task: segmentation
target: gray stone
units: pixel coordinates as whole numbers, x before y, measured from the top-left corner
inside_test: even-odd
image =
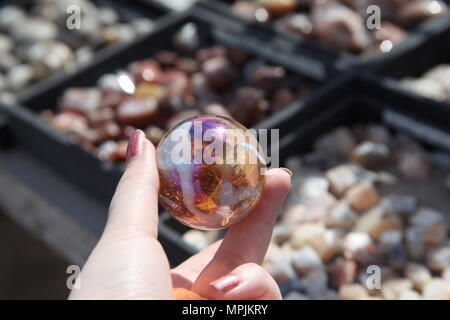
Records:
[[[323,268],[323,263],[320,257],[314,249],[310,246],[304,246],[299,250],[295,252],[292,258],[293,267],[299,275],[304,275],[311,271],[315,269],[319,269]]]
[[[327,227],[332,227],[342,228],[348,230],[353,228],[359,216],[348,204],[344,202],[340,202],[330,211],[326,218],[325,222]]]
[[[412,195],[403,195],[401,196],[391,196],[383,199],[382,202],[383,205],[389,212],[400,215],[404,217],[408,216],[415,212],[417,208],[417,204],[418,202],[416,197]]]
[[[366,141],[358,145],[353,151],[352,157],[360,164],[367,168],[380,168],[384,166],[389,161],[390,157],[390,151],[388,147],[384,144],[370,141]]]
[[[424,238],[424,228],[418,227],[410,227],[406,229],[405,238],[405,242],[408,255],[411,259],[415,260],[419,260],[423,258],[425,253]]]
[[[440,212],[430,208],[424,207],[422,207],[418,209],[418,210],[412,217],[411,215],[410,223],[414,226],[426,228],[439,223],[443,222],[444,217],[443,213]]]

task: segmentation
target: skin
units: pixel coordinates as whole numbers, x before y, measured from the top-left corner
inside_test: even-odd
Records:
[[[157,239],[158,227],[158,197],[159,181],[155,159],[155,148],[147,139],[142,138],[138,153],[128,160],[126,169],[118,185],[110,206],[107,224],[101,237],[88,259],[79,278],[80,289],[73,289],[68,299],[173,299],[173,287],[180,287],[189,289],[208,299],[281,299],[280,291],[275,281],[260,265],[267,249],[277,215],[290,188],[290,174],[282,169],[271,169],[265,178],[263,196],[260,202],[252,213],[229,229],[224,239],[213,244],[171,270],[165,252]],[[239,278],[239,283],[222,292],[210,283],[230,273]]]

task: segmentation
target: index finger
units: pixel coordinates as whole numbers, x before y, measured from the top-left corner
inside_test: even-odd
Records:
[[[245,263],[253,263],[260,264],[265,256],[270,240],[275,222],[279,211],[290,188],[290,174],[286,171],[282,169],[270,169],[264,180],[264,189],[262,197],[255,210],[241,221],[230,228],[211,262],[206,267],[194,284],[193,290],[200,294],[207,286],[212,281],[220,277],[225,275],[238,266]]]

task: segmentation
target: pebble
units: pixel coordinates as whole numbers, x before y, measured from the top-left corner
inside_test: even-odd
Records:
[[[355,226],[353,230],[357,232],[364,232],[369,234],[373,239],[378,240],[385,231],[392,230],[403,230],[403,224],[401,220],[398,216],[394,215],[387,214],[386,208],[381,205],[377,205],[366,212],[360,217]]]
[[[386,165],[390,158],[390,151],[388,147],[384,144],[370,141],[365,141],[356,147],[353,151],[352,158],[366,168],[373,169],[380,168]]]
[[[22,89],[33,79],[34,73],[33,68],[28,65],[24,64],[18,64],[20,65],[13,66],[8,72],[6,76],[8,83],[8,87],[13,91],[18,91]]]
[[[325,223],[327,227],[334,228],[332,227],[342,228],[348,230],[352,229],[357,221],[359,216],[347,203],[343,202],[339,202],[329,213],[326,217]]]
[[[385,198],[383,198],[382,202],[383,206],[387,209],[387,211],[393,214],[397,214],[401,216],[406,217],[410,215],[415,212],[417,208],[418,202],[416,197],[412,195],[404,195],[400,196],[392,196]]]
[[[340,286],[338,292],[338,296],[340,300],[364,300],[369,298],[368,292],[367,292],[366,288],[359,284],[354,283],[352,284],[344,284]]]
[[[404,78],[401,82],[404,87],[412,91],[437,101],[446,101],[446,90],[443,84],[438,81],[433,79],[423,78],[420,79]]]
[[[263,266],[266,271],[272,276],[277,283],[281,284],[296,278],[296,274],[289,261],[285,260],[279,260],[278,262],[265,264]]]
[[[448,246],[444,246],[439,248],[433,249],[427,253],[426,258],[426,263],[427,265],[432,271],[441,272],[450,266],[450,247]]]
[[[414,226],[426,228],[443,222],[444,218],[444,214],[436,210],[426,207],[420,207],[417,211],[412,217],[411,215],[410,224]]]
[[[355,279],[357,271],[357,264],[352,260],[345,259],[340,257],[333,262],[327,266],[327,271],[329,272],[330,280],[331,285],[335,288],[338,288],[344,284],[353,283]]]
[[[405,290],[399,295],[398,299],[401,300],[421,300],[422,298],[420,294],[416,291],[412,290]]]
[[[423,289],[423,299],[428,300],[449,300],[450,298],[450,284],[441,279],[437,278],[435,278],[426,283],[426,284]]]
[[[272,234],[272,241],[278,245],[281,245],[287,241],[288,241],[291,236],[293,227],[292,225],[282,224],[277,224],[274,228]]]
[[[344,252],[345,256],[349,259],[352,259],[357,252],[362,250],[363,251],[374,245],[373,244],[372,240],[368,234],[363,232],[350,232],[345,236],[343,244]]]
[[[436,224],[426,228],[424,235],[424,243],[427,248],[434,248],[443,245],[447,240],[448,229],[448,225],[444,223],[439,223],[441,224]]]
[[[413,284],[413,283],[410,279],[402,278],[397,278],[395,279],[389,279],[383,282],[381,286],[381,293],[384,299],[392,300],[396,300],[400,298],[400,297],[405,291],[409,291],[412,290]]]
[[[315,151],[321,154],[342,157],[346,157],[350,155],[356,144],[350,130],[344,127],[341,127],[333,131],[331,134],[320,137],[314,146]]]
[[[315,250],[310,246],[304,246],[293,254],[292,259],[293,266],[299,275],[304,275],[313,270],[319,268],[323,268],[323,263],[321,259]]]
[[[449,284],[450,284],[450,266],[448,267],[446,267],[442,272],[441,276],[444,281]]]
[[[424,229],[420,227],[410,227],[406,229],[405,235],[405,239],[406,249],[409,257],[414,260],[419,260],[423,258],[425,253],[424,238]]]
[[[353,209],[358,212],[363,212],[370,208],[376,204],[377,204],[380,198],[378,193],[376,189],[371,182],[360,182],[349,189],[346,194],[345,198]]]
[[[322,175],[317,172],[308,172],[307,174],[303,174],[298,178],[299,182],[297,195],[299,200],[303,203],[307,203],[327,192],[329,185],[328,181]]]
[[[322,296],[328,291],[328,275],[325,269],[321,268],[314,268],[307,272],[306,276],[301,277],[301,283],[309,297],[313,299],[318,299]]]
[[[288,224],[294,225],[299,223],[303,221],[304,213],[305,215],[306,206],[303,204],[296,203],[291,205],[282,213],[281,218],[282,221]]]
[[[319,196],[313,199],[307,204],[305,212],[303,218],[304,221],[312,222],[313,221],[321,221],[325,220],[331,210],[333,209],[337,202],[335,197],[329,193],[324,193]]]
[[[413,180],[422,180],[428,177],[429,169],[429,162],[426,156],[423,152],[419,151],[405,152],[400,153],[398,157],[398,168],[402,175],[406,178]]]
[[[325,229],[324,225],[320,224],[310,223],[304,223],[296,226],[289,240],[291,244],[294,249],[299,249],[304,246],[309,245],[315,248],[319,248],[323,243],[326,229]]]
[[[332,194],[339,198],[343,196],[350,187],[357,182],[357,177],[355,172],[355,168],[345,165],[340,166],[336,167],[329,170],[325,173],[325,177],[326,177],[329,183],[329,189]]]
[[[191,229],[183,234],[182,238],[185,242],[189,244],[199,251],[207,247],[209,244],[205,236],[205,232],[199,230]]]
[[[405,277],[406,277],[412,281],[413,283],[414,288],[418,290],[418,291],[422,291],[425,285],[432,277],[430,272],[427,268],[427,267],[419,263],[412,262],[405,264]]]
[[[388,230],[382,233],[379,239],[378,245],[379,245],[381,250],[385,252],[389,252],[392,249],[402,244],[403,238],[403,234],[401,230],[391,229],[393,230]]]

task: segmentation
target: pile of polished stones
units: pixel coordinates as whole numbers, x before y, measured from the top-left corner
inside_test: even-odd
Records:
[[[153,21],[143,17],[125,22],[118,11],[110,7],[98,6],[93,2],[88,0],[37,0],[24,7],[14,4],[7,4],[0,7],[0,101],[4,103],[10,103],[14,101],[14,96],[28,85],[48,77],[56,72],[64,70],[71,70],[78,65],[88,63],[92,58],[95,51],[110,45],[131,40],[142,34],[149,32],[153,27]],[[67,25],[69,15],[67,11],[70,6],[77,6],[80,10],[80,28],[69,29]]]
[[[426,20],[448,14],[448,5],[443,0],[401,0],[397,1],[383,0],[236,0],[231,8],[235,13],[247,19],[261,23],[267,23],[276,19],[276,26],[292,34],[305,38],[317,40],[333,48],[356,53],[372,54],[389,52],[404,39],[408,32]],[[376,28],[367,28],[374,20],[369,17],[374,14],[374,5],[379,9],[381,26]]]
[[[427,97],[441,102],[450,103],[450,64],[442,64],[438,65],[425,73],[420,77],[406,77],[401,80],[402,86],[416,93],[418,93]]]
[[[56,111],[46,110],[41,114],[52,127],[66,134],[86,150],[95,154],[101,159],[117,163],[124,162],[128,137],[137,128],[144,130],[148,139],[157,145],[165,132],[187,118],[202,114],[211,114],[233,118],[249,128],[281,110],[309,93],[315,85],[292,74],[280,66],[272,65],[254,57],[239,49],[216,44],[212,46],[209,41],[200,35],[198,25],[189,22],[173,36],[173,49],[159,51],[146,59],[130,63],[125,69],[102,75],[94,87],[67,88],[63,93]]]
[[[277,224],[263,266],[276,280],[285,293],[285,299],[450,299],[450,240],[449,236],[450,216],[450,154],[438,151],[431,151],[408,136],[390,133],[384,126],[375,124],[350,127],[340,127],[317,140],[312,153],[289,158],[287,165],[294,173],[291,192]],[[217,232],[205,232],[190,230],[183,235],[184,240],[200,250],[216,239]]]

